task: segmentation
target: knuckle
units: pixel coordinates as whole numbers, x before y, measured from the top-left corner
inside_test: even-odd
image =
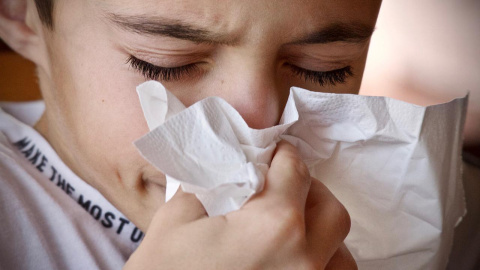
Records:
[[[350,216],[344,205],[337,200],[334,205],[334,212],[333,212],[336,223],[338,227],[338,230],[344,238],[347,236],[350,230],[351,226],[351,221]]]
[[[310,174],[307,165],[301,160],[297,158],[298,159],[293,159],[292,164],[292,166],[296,174],[302,179],[310,179]]]
[[[325,270],[329,270],[344,269],[353,270],[358,269],[358,267],[353,257],[348,249],[343,245],[337,251],[326,265]]]
[[[272,223],[271,230],[272,236],[276,241],[280,241],[284,242],[287,241],[293,243],[299,243],[305,239],[305,224],[303,214],[293,207],[287,207],[277,207],[276,211],[271,211],[270,223]]]
[[[299,261],[301,262],[298,262],[298,269],[307,270],[313,270],[324,269],[325,267],[325,263],[323,263],[319,260],[311,257],[310,256],[306,256]]]

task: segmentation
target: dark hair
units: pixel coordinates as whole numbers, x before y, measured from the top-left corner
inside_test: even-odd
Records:
[[[52,29],[53,29],[53,11],[54,5],[53,0],[35,0],[36,7],[39,15],[39,17],[42,22],[47,28]]]

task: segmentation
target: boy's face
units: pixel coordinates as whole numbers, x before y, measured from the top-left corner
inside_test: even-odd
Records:
[[[374,27],[381,1],[363,0],[290,0],[268,1],[249,0],[235,1],[192,0],[174,1],[152,0],[130,1],[108,0],[99,1],[59,0],[55,4],[53,32],[45,32],[48,62],[41,64],[40,79],[47,110],[37,127],[47,138],[67,164],[82,178],[100,191],[142,229],[146,229],[152,214],[164,198],[164,177],[141,157],[131,143],[148,131],[135,90],[137,85],[148,79],[158,79],[187,106],[208,96],[220,96],[235,107],[252,128],[263,128],[275,125],[279,120],[291,86],[296,86],[315,91],[338,93],[358,93],[367,54],[369,38]]]

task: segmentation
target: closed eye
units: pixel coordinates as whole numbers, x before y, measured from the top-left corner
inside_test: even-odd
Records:
[[[335,70],[322,72],[320,71],[314,71],[306,69],[293,65],[287,63],[286,65],[292,70],[295,75],[301,77],[307,82],[312,82],[317,84],[323,86],[329,85],[334,86],[339,83],[341,84],[345,83],[347,78],[353,76],[354,74],[351,66],[347,66],[343,68]]]
[[[187,77],[192,77],[200,72],[200,69],[197,62],[177,67],[160,67],[139,59],[132,55],[130,55],[127,60],[126,63],[142,74],[145,78],[153,80],[170,81],[177,81]],[[347,78],[354,75],[351,66],[347,66],[343,68],[335,70],[322,72],[323,71],[315,71],[306,69],[288,63],[286,64],[295,75],[303,79],[307,82],[312,82],[321,86],[341,84],[345,83]]]
[[[132,55],[127,59],[126,63],[141,73],[145,78],[153,80],[170,81],[174,81],[182,79],[184,77],[192,76],[195,72],[199,71],[198,64],[194,63],[182,66],[176,67],[160,67],[139,59]]]

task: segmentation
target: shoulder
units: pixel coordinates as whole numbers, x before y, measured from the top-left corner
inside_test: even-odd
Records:
[[[95,219],[74,199],[68,194],[67,183],[63,176],[54,178],[53,176],[67,175],[79,187],[86,184],[77,179],[60,160],[53,150],[43,138],[30,127],[0,109],[0,216],[2,220],[2,231],[0,235],[0,269],[120,269],[125,260],[135,247],[129,241],[119,237],[115,231],[106,229]],[[81,194],[89,195],[97,193],[90,188]]]
[[[0,235],[0,269],[120,269],[128,256],[133,250],[124,248],[116,235],[106,233],[100,225],[82,208],[45,175],[41,172],[26,159],[21,152],[5,140],[5,136],[0,132],[0,217],[2,217],[2,231]]]

